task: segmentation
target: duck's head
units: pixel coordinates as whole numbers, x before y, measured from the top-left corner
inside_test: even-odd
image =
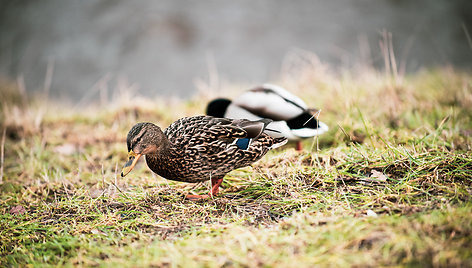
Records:
[[[132,127],[127,136],[128,160],[123,167],[121,175],[123,177],[127,175],[134,167],[139,159],[142,155],[158,153],[164,137],[163,133],[159,127],[151,123],[138,123]]]

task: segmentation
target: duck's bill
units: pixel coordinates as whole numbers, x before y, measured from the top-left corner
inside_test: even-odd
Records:
[[[141,156],[141,154],[136,154],[131,150],[128,155],[129,159],[125,164],[122,169],[121,176],[123,177],[127,175],[135,166]]]

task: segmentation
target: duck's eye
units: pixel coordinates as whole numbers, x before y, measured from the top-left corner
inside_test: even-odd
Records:
[[[141,141],[141,137],[138,137],[136,140],[137,144],[138,143]]]

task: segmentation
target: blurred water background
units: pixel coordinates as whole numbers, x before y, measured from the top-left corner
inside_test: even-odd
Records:
[[[409,73],[420,69],[448,65],[463,69],[472,68],[472,44],[469,36],[472,32],[472,0],[302,0],[294,1],[272,0],[206,1],[100,0],[78,1],[53,0],[41,1],[0,1],[0,76],[23,83],[27,91],[38,92],[47,88],[50,97],[80,101],[86,94],[91,101],[99,86],[114,87],[121,81],[136,85],[138,94],[188,97],[196,92],[195,79],[207,79],[215,71],[222,80],[257,84],[276,79],[287,56],[294,50],[310,51],[335,69],[358,68],[360,64],[382,68],[383,60],[379,44],[382,29],[392,33],[394,50],[398,61],[403,63]]]

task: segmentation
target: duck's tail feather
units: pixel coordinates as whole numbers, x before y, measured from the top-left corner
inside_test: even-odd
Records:
[[[267,126],[268,124],[272,122],[272,120],[268,119],[263,119],[255,121],[251,121],[243,119],[241,120],[235,120],[234,123],[238,126],[242,128],[247,134],[246,138],[256,138],[261,135]]]
[[[274,149],[280,147],[284,145],[288,142],[288,139],[285,137],[281,137],[277,138],[274,138],[274,142],[272,146],[271,145],[270,149]]]

